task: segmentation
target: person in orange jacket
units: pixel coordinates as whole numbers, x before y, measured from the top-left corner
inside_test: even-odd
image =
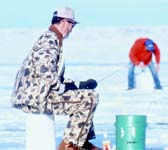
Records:
[[[130,62],[128,72],[128,90],[134,89],[136,87],[135,84],[135,72],[134,74],[135,67],[139,67],[143,69],[143,68],[148,67],[152,75],[155,86],[154,88],[157,89],[162,89],[162,87],[159,79],[158,72],[160,69],[159,65],[160,63],[160,51],[156,43],[152,40],[148,38],[140,38],[136,40],[130,50],[129,54]],[[153,60],[152,62],[152,58],[153,54],[154,54],[156,62],[156,66],[155,67]]]

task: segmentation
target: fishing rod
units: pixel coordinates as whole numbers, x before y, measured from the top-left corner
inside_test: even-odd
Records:
[[[98,83],[99,83],[108,78],[114,75],[124,69],[124,68],[128,66],[128,64],[124,65],[118,69],[114,71],[108,75],[99,80]]]

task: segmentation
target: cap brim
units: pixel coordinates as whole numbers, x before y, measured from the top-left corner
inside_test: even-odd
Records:
[[[150,51],[153,51],[154,49],[154,47],[150,47],[146,46],[146,49]]]
[[[151,48],[147,48],[148,51],[153,51],[155,49]]]

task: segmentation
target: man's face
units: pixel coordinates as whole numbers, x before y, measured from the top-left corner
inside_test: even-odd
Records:
[[[68,37],[71,32],[73,28],[76,24],[73,20],[69,19],[64,19],[64,35],[65,33],[64,38],[68,38]]]

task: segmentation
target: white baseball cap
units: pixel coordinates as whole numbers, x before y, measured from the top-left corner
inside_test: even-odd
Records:
[[[56,13],[54,13],[53,17],[59,17],[69,19],[75,23],[73,24],[75,24],[79,23],[75,20],[75,16],[74,11],[72,8],[68,7],[63,7],[65,8],[61,8],[56,11]]]

